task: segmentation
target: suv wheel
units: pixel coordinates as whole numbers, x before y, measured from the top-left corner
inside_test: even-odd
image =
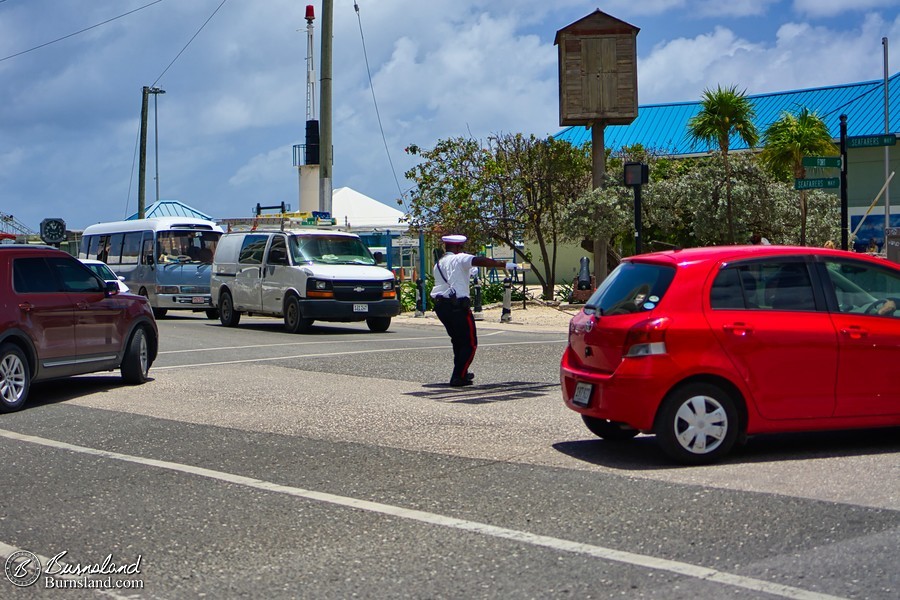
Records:
[[[655,428],[657,438],[663,450],[676,461],[687,464],[703,464],[715,462],[730,451],[738,437],[740,425],[735,403],[731,395],[717,385],[704,383],[693,383],[672,391],[662,404]]]
[[[219,305],[218,314],[221,324],[228,327],[234,327],[239,324],[241,313],[234,310],[234,305],[232,297],[230,293],[226,291],[223,291],[219,300]]]
[[[25,355],[20,348],[12,344],[5,344],[0,347],[0,413],[12,412],[21,408],[27,397],[30,386],[30,373]]]
[[[142,384],[148,380],[150,364],[148,343],[145,330],[140,326],[134,332],[129,342],[121,364],[121,376],[128,384]]]
[[[304,333],[308,332],[312,325],[314,319],[304,318],[301,311],[298,297],[294,295],[290,295],[285,301],[284,316],[285,329],[290,333]]]

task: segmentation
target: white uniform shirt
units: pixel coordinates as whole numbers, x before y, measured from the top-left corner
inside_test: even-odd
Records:
[[[431,293],[431,297],[448,297],[451,288],[455,290],[457,298],[469,298],[469,282],[470,272],[474,255],[463,253],[446,253],[434,267],[433,274],[435,283]],[[438,263],[443,274],[438,269]]]

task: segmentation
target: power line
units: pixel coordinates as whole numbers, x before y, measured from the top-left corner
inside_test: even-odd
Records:
[[[366,69],[370,86],[372,92],[373,102],[383,142],[393,177],[397,186],[401,201],[404,208],[408,211],[405,195],[401,188],[391,156],[384,132],[373,84],[367,53],[358,3],[354,0],[354,7],[358,19]]]
[[[23,51],[1,58],[0,62],[25,54],[75,36],[106,24],[144,9],[163,1],[164,0],[154,0],[154,1],[140,7],[117,16],[78,31]],[[0,0],[1,3],[7,0]]]
[[[155,87],[156,85],[164,75],[178,59],[209,22],[227,1],[228,0],[223,0],[185,45],[156,79],[150,87]]]

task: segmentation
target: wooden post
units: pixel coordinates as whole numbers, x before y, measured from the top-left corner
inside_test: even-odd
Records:
[[[591,126],[592,136],[592,188],[597,189],[602,187],[606,171],[604,138],[605,122],[601,120],[593,121]],[[603,281],[608,273],[608,239],[593,239],[593,259],[595,280],[598,284]]]

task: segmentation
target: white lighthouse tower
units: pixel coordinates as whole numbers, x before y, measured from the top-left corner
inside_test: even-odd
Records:
[[[306,5],[307,34],[307,55],[306,59],[307,85],[305,143],[302,153],[295,152],[295,162],[298,168],[299,184],[299,211],[304,212],[319,211],[320,166],[319,155],[319,123],[316,110],[316,77],[313,51],[314,9],[313,5]]]

